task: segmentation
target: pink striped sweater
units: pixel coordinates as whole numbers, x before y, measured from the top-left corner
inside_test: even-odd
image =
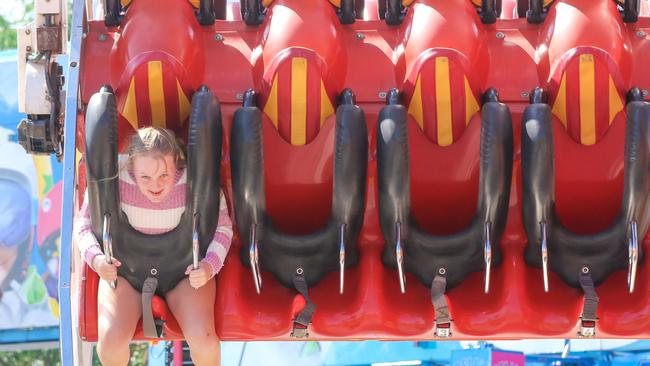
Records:
[[[128,218],[129,222],[133,228],[147,234],[159,234],[173,230],[179,223],[185,208],[186,196],[186,170],[181,170],[176,173],[173,189],[163,201],[156,203],[152,202],[142,194],[136,185],[134,177],[127,169],[120,169],[119,181],[120,199],[121,208]],[[222,267],[231,244],[232,236],[232,223],[229,216],[226,202],[222,191],[220,198],[218,225],[212,240],[202,261],[208,263],[212,269],[212,276],[218,273]],[[91,268],[94,257],[99,254],[103,254],[100,246],[92,231],[86,193],[83,205],[74,219],[73,237],[76,242],[81,255]]]

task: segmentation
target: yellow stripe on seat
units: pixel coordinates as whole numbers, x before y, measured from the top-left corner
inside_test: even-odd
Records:
[[[124,107],[121,113],[126,120],[127,120],[134,130],[137,130],[139,125],[137,110],[136,96],[135,91],[135,78],[131,78],[130,85],[128,90]]]
[[[263,0],[262,3],[263,6],[267,8],[271,5],[271,2],[272,4],[274,0]]]
[[[307,61],[305,58],[297,57],[292,59],[291,78],[291,144],[298,146],[306,144],[306,127],[307,107],[306,103],[307,95]]]
[[[436,57],[435,74],[436,108],[438,146],[450,146],[453,142],[451,104],[450,77],[449,76],[449,62],[447,57]]]
[[[470,120],[474,114],[480,110],[480,107],[478,103],[473,94],[466,76],[464,76],[465,99],[465,103],[466,109],[465,108],[466,125],[468,125]]]
[[[553,105],[552,112],[560,121],[566,129],[567,127],[567,122],[566,99],[566,71],[562,76],[561,82],[558,91],[555,101]]]
[[[278,74],[276,73],[273,80],[271,90],[266,103],[263,110],[265,114],[269,117],[276,129],[278,129],[278,108],[277,104],[278,82]]]
[[[611,125],[614,119],[619,112],[624,109],[623,103],[619,95],[616,87],[610,74],[609,77],[609,119],[608,124]]]
[[[321,127],[329,116],[335,113],[333,106],[325,89],[323,82],[321,78],[320,87],[320,125]]]
[[[152,119],[151,124],[155,127],[166,127],[166,118],[165,103],[163,86],[162,61],[150,61],[148,64],[148,77],[149,99],[151,107],[151,117]]]
[[[178,80],[176,80],[178,97],[179,115],[180,119],[180,123],[183,124],[185,120],[189,117],[191,106],[191,104],[188,98],[185,94]]]
[[[580,110],[580,137],[582,145],[591,145],[595,144],[596,140],[595,111],[595,68],[593,55],[589,54],[580,55],[579,72],[580,98],[579,96]]]
[[[419,74],[417,78],[415,87],[414,92],[409,105],[408,112],[416,121],[422,131],[424,129],[423,124],[423,110],[421,92],[421,75]]]

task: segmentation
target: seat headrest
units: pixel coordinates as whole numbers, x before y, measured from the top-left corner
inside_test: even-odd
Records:
[[[337,93],[327,83],[327,68],[322,59],[313,51],[305,48],[290,48],[276,56],[265,76],[260,95],[260,104],[265,114],[271,121],[285,140],[296,146],[308,144],[316,137],[322,124],[335,112],[333,101]]]
[[[560,64],[555,72],[556,78],[551,82],[550,95],[553,114],[560,120],[573,140],[584,145],[593,145],[603,136],[618,114],[624,110],[623,88],[616,65],[610,57],[602,51],[595,49],[584,49],[579,52],[573,52],[563,57],[564,65]]]
[[[266,8],[267,8],[276,0],[262,0],[262,5]],[[340,6],[341,0],[328,0],[331,4],[338,8],[340,8]],[[198,3],[198,0],[189,0],[192,1],[197,1]]]
[[[405,99],[408,112],[415,120],[429,140],[441,146],[446,146],[450,145],[459,139],[473,115],[480,111],[478,88],[473,87],[465,63],[454,51],[446,50],[429,50],[421,55],[404,88]]]
[[[155,57],[138,63],[123,75],[116,93],[120,118],[125,120],[134,131],[140,127],[151,126],[169,128],[183,136],[184,126],[189,116],[191,107],[190,99],[193,92],[184,80],[182,67],[168,60],[164,57]]]

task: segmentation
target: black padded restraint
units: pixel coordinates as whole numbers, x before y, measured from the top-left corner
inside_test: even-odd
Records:
[[[148,235],[140,232],[131,227],[126,216],[121,210],[119,204],[117,133],[117,113],[115,97],[109,87],[104,87],[90,99],[86,115],[86,154],[89,206],[93,232],[102,244],[102,228],[105,214],[111,217],[110,233],[113,245],[113,254],[122,264],[117,273],[123,277],[138,291],[142,290],[145,279],[153,274],[157,279],[157,294],[163,296],[185,277],[184,271],[192,261],[192,213],[199,213],[199,233],[200,255],[204,257],[217,226],[220,197],[219,174],[221,151],[221,120],[219,103],[207,87],[203,86],[193,95],[187,149],[187,198],[185,211],[178,226],[170,232],[157,235]]]
[[[231,135],[231,161],[234,202],[237,226],[241,238],[250,238],[251,231],[255,226],[259,248],[259,258],[261,267],[273,273],[282,284],[289,288],[293,287],[293,276],[296,268],[302,267],[307,285],[315,285],[326,273],[339,269],[339,234],[341,225],[346,224],[345,237],[345,267],[353,266],[358,259],[356,241],[363,221],[367,162],[368,141],[364,114],[358,106],[354,105],[351,97],[337,108],[336,119],[332,210],[328,222],[322,229],[306,235],[292,235],[282,232],[274,226],[265,209],[264,172],[262,125],[262,112],[258,107],[247,104],[245,96],[245,106],[235,111]],[[249,267],[249,245],[242,245],[241,261]]]
[[[404,265],[406,270],[414,274],[427,288],[442,267],[446,270],[447,290],[456,286],[471,272],[485,270],[485,261],[483,252],[485,223],[489,223],[492,252],[492,265],[498,265],[501,259],[499,241],[505,227],[511,183],[513,151],[513,137],[510,113],[506,105],[495,100],[485,103],[482,108],[479,193],[476,213],[469,226],[461,232],[447,236],[430,235],[420,228],[410,215],[410,170],[407,131],[407,109],[394,98],[380,112],[378,120],[377,156],[378,170],[379,209],[380,223],[385,242],[382,258],[385,265],[394,268],[396,264],[396,223],[401,222],[401,238],[404,248]]]
[[[644,237],[650,221],[650,106],[647,102],[633,101],[627,104],[626,134],[624,149],[624,188],[620,213],[615,220],[606,230],[590,235],[582,235],[574,233],[563,227],[555,213],[555,179],[552,119],[550,105],[543,103],[532,104],[524,110],[522,132],[522,158],[523,222],[529,240],[525,253],[525,260],[536,267],[542,267],[540,222],[546,223],[549,269],[556,273],[570,286],[576,287],[580,285],[577,273],[581,273],[582,267],[588,267],[590,275],[596,285],[602,282],[613,271],[626,268],[628,264],[628,232],[631,220],[637,223],[639,239]],[[641,245],[639,245],[639,262],[643,254]]]

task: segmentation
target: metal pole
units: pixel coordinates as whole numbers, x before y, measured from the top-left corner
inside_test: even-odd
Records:
[[[67,87],[66,89],[64,133],[65,140],[64,145],[63,190],[61,234],[61,243],[59,276],[60,338],[61,365],[66,366],[74,366],[71,308],[71,281],[72,231],[73,209],[75,193],[76,138],[76,121],[78,104],[79,68],[83,27],[84,8],[85,0],[73,0],[73,8],[70,46],[68,62]]]

